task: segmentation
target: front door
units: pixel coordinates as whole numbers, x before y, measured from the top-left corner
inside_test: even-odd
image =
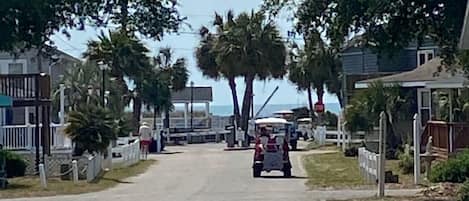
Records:
[[[423,128],[431,118],[431,90],[429,89],[423,88],[419,88],[418,90],[417,88],[418,98],[418,113],[421,120],[421,124]]]

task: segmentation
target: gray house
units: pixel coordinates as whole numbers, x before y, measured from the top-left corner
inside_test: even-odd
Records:
[[[374,52],[368,48],[362,47],[356,42],[352,42],[348,47],[344,49],[341,55],[342,66],[344,74],[344,100],[346,105],[356,90],[355,84],[357,81],[385,76],[412,70],[421,65],[436,57],[438,53],[438,47],[430,42],[425,42],[419,47],[417,47],[417,43],[412,44],[391,56],[387,54],[379,54]]]
[[[51,89],[56,89],[67,68],[71,68],[76,64],[81,62],[80,60],[64,52],[54,49],[50,49],[46,52],[49,56],[41,57],[41,69],[39,69],[37,53],[37,50],[32,50],[26,51],[17,55],[16,56],[8,52],[0,52],[0,74],[30,74],[43,72],[51,75]],[[34,111],[29,108],[20,108],[14,108],[8,109],[0,115],[2,118],[2,125],[23,125],[35,118],[29,118],[34,116]]]

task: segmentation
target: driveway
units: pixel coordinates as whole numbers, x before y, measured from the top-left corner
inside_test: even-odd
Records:
[[[160,162],[151,167],[146,173],[127,180],[131,183],[118,185],[114,188],[100,192],[78,195],[37,198],[13,199],[17,201],[146,201],[283,201],[287,200],[294,201],[302,201],[355,198],[373,196],[376,191],[356,191],[352,190],[338,191],[309,191],[304,184],[306,180],[306,176],[301,164],[301,155],[308,152],[292,152],[291,157],[293,168],[292,173],[295,177],[286,179],[281,177],[281,172],[263,173],[266,177],[253,179],[251,170],[252,150],[238,151],[223,151],[224,144],[202,144],[198,145],[190,145],[179,147],[167,147],[170,151],[179,153],[155,155],[150,156]],[[388,195],[413,195],[416,190],[410,191],[388,191]]]

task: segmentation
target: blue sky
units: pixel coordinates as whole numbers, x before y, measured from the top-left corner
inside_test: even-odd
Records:
[[[194,81],[195,85],[212,86],[214,99],[212,104],[217,105],[231,105],[232,102],[230,90],[226,81],[224,80],[215,81],[202,76],[201,72],[197,68],[194,56],[194,49],[198,46],[199,36],[194,34],[183,34],[177,35],[166,35],[162,41],[144,40],[145,43],[152,52],[156,52],[161,47],[169,47],[173,48],[175,57],[185,57],[188,61],[188,68],[190,72],[190,80]],[[214,14],[216,12],[223,14],[232,9],[236,13],[258,9],[263,0],[179,0],[181,14],[188,17],[188,22],[192,28],[186,26],[180,31],[187,32],[196,32],[202,25],[211,27]],[[282,80],[256,81],[254,85],[254,100],[255,104],[262,104],[276,87],[279,86],[279,90],[275,96],[270,101],[271,104],[303,104],[307,103],[307,98],[306,93],[300,93],[296,89],[287,79]],[[72,36],[70,40],[61,34],[57,34],[52,37],[58,48],[65,52],[77,57],[81,57],[86,48],[86,41],[96,39],[97,34],[103,29],[89,27],[84,31],[72,31]],[[278,18],[277,23],[283,36],[287,36],[287,30],[291,29],[293,23],[287,22],[285,13],[282,18]],[[244,84],[242,79],[237,80],[237,90],[241,100],[244,89]],[[336,103],[337,99],[334,95],[326,94],[324,98],[326,103]],[[317,100],[315,95],[312,100]]]

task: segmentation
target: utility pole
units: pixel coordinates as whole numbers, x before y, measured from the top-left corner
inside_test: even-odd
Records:
[[[193,128],[193,100],[194,102],[193,98],[194,99],[193,95],[194,97],[193,91],[194,87],[194,83],[192,80],[190,83],[191,91],[190,95],[191,107],[191,114],[190,125],[192,130]]]

